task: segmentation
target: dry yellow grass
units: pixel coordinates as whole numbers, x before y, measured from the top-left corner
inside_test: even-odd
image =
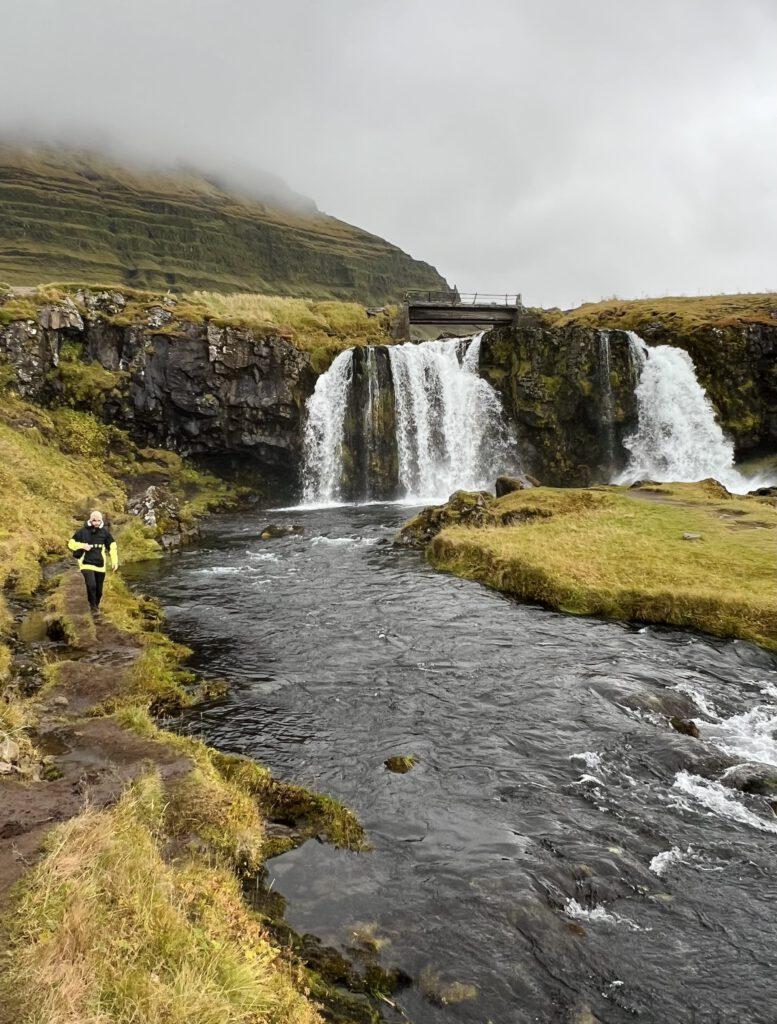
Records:
[[[777,319],[777,292],[706,296],[682,296],[627,300],[611,299],[588,303],[567,312],[549,311],[558,326],[572,325],[638,330],[646,323],[659,321],[677,334],[686,334],[701,326],[727,325],[741,321],[764,322],[774,324]]]
[[[4,998],[19,1024],[271,1024],[320,1024],[322,1018],[301,990],[304,984],[301,972],[284,961],[242,899],[237,877],[225,866],[187,858],[171,862],[164,857],[166,800],[158,775],[150,774],[131,787],[112,810],[87,811],[51,832],[43,860],[26,876],[12,930],[10,967],[4,978]]]
[[[777,649],[777,513],[771,500],[725,496],[716,485],[664,485],[643,493],[614,488],[583,490],[539,488],[510,494],[496,502],[498,513],[538,510],[551,513],[511,525],[475,529],[457,526],[445,529],[431,542],[427,558],[437,567],[565,612],[698,628],[717,635],[743,637]],[[683,540],[684,533],[701,534],[701,540]]]

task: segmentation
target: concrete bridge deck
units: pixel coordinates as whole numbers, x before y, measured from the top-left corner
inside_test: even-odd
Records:
[[[400,328],[408,333],[411,325],[436,326],[459,326],[486,327],[513,323],[522,306],[520,294],[501,295],[474,293],[461,294],[454,292],[413,291],[405,293],[403,309],[400,314]]]

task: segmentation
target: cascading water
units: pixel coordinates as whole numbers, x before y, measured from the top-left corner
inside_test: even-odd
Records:
[[[396,400],[399,479],[405,494],[422,497],[447,496],[458,488],[475,489],[492,486],[495,476],[509,465],[509,445],[498,397],[489,384],[477,374],[482,334],[470,339],[428,342],[420,345],[406,343],[389,349]]]
[[[304,440],[305,460],[304,465],[303,496],[306,504],[332,504],[340,499],[341,463],[345,416],[352,373],[353,349],[348,349],[337,356],[326,373],[319,376],[313,394],[308,401]]]
[[[734,493],[743,493],[771,482],[765,479],[746,478],[734,467],[734,445],[727,440],[715,418],[715,412],[704,390],[697,379],[693,362],[685,350],[667,345],[649,347],[635,332],[628,332],[632,360],[640,375],[637,387],[638,423],[636,432],[623,440],[630,455],[627,467],[616,479],[615,483],[630,483],[643,478],[659,481],[690,482],[712,477]]]
[[[390,370],[393,436],[387,440],[396,456],[396,496],[417,499],[445,498],[458,488],[474,489],[491,487],[497,474],[517,469],[515,446],[503,417],[498,395],[478,373],[481,334],[473,337],[387,347]],[[367,349],[360,363],[365,385],[354,392],[354,350],[340,354],[327,372],[320,377],[308,405],[305,439],[304,501],[309,504],[329,504],[344,499],[344,478],[357,461],[360,468],[360,496],[367,500],[373,497],[373,470],[382,439],[377,435],[386,412],[382,404],[376,349]],[[360,431],[358,456],[346,451],[347,422],[350,402],[363,403],[355,418]]]

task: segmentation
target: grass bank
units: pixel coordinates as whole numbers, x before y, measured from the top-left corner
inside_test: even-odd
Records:
[[[687,336],[698,330],[711,327],[724,328],[747,323],[759,323],[773,325],[777,322],[777,292],[703,296],[681,296],[626,300],[616,298],[587,303],[568,311],[548,310],[544,313],[557,326],[582,326],[603,329],[641,330],[651,323],[660,323],[678,337]]]
[[[404,529],[405,538],[423,534],[429,540],[425,556],[436,568],[478,581],[524,600],[535,601],[562,612],[699,629],[721,637],[740,637],[777,650],[777,514],[773,498],[732,497],[714,481],[695,484],[649,485],[638,488],[555,489],[542,487],[511,493],[500,499],[486,498],[472,513],[436,511],[433,529],[429,531],[429,513],[423,513]]]
[[[328,982],[272,937],[273,920],[251,909],[243,898],[242,881],[261,871],[264,861],[314,834],[351,850],[365,847],[364,833],[353,815],[335,800],[280,781],[251,760],[218,752],[198,740],[168,732],[155,725],[151,712],[189,705],[198,695],[194,679],[181,663],[188,652],[161,633],[158,608],[113,577],[108,581],[103,622],[83,614],[82,583],[73,569],[60,576],[48,603],[51,630],[67,644],[49,652],[41,688],[30,697],[36,733],[47,746],[53,736],[60,756],[47,758],[47,776],[33,785],[16,778],[0,784],[0,808],[14,835],[13,849],[0,840],[0,884],[21,869],[12,859],[18,848],[33,866],[16,884],[4,922],[7,946],[0,986],[0,1019],[39,1024],[131,1024],[320,1024],[320,1000],[334,1002],[342,1021],[376,1020],[366,999],[335,992]],[[369,992],[392,988],[391,976],[377,969],[371,976]],[[51,819],[62,822],[49,832]]]

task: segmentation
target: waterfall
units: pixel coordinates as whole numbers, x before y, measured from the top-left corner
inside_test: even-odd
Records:
[[[346,408],[353,369],[353,349],[348,349],[336,357],[327,372],[318,377],[313,394],[308,401],[304,440],[303,500],[307,504],[321,503],[328,504],[337,502],[340,498],[342,449]]]
[[[745,478],[734,466],[734,446],[724,435],[709,399],[697,379],[694,365],[688,353],[679,348],[667,345],[648,347],[636,333],[629,331],[628,335],[632,360],[639,377],[636,392],[639,425],[634,433],[623,440],[630,455],[627,467],[613,482],[631,483],[639,479],[672,482],[690,482],[712,477],[734,493],[745,493],[769,481]]]
[[[368,500],[377,494],[385,495],[385,481],[377,487],[376,468],[389,451],[394,463],[394,496],[410,499],[446,499],[454,490],[490,488],[497,474],[517,469],[515,443],[504,420],[499,396],[478,373],[482,334],[471,337],[362,350],[355,373],[353,349],[340,354],[318,381],[309,402],[305,436],[304,502],[309,503],[333,503],[354,492],[353,475],[358,473],[358,497]],[[388,355],[388,370],[381,388],[376,351]],[[392,416],[386,416],[386,398],[391,400]],[[353,423],[360,436],[352,440]],[[391,437],[379,435],[390,428]]]

